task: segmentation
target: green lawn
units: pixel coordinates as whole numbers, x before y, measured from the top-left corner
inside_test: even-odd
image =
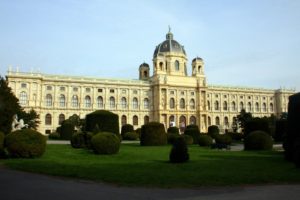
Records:
[[[300,169],[298,169],[292,164],[284,160],[282,153],[273,151],[265,152],[238,152],[214,150],[200,147],[196,145],[189,146],[190,162],[182,164],[172,164],[168,162],[168,158],[171,146],[153,147],[142,147],[137,144],[122,144],[119,154],[110,156],[106,155],[96,155],[84,149],[74,149],[69,145],[47,145],[47,150],[43,157],[35,159],[10,159],[1,161],[6,165],[14,169],[29,171],[54,175],[88,179],[107,182],[121,185],[134,186],[175,187],[219,186],[224,185],[259,184],[273,183],[271,184],[294,183],[300,183]]]

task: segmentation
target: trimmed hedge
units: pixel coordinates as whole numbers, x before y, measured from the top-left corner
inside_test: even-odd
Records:
[[[200,146],[205,146],[207,147],[212,145],[213,141],[213,139],[208,135],[201,134],[198,139],[198,142]]]
[[[5,146],[10,156],[14,157],[29,158],[38,157],[42,156],[45,151],[46,147],[46,137],[44,136],[40,133],[34,130],[30,129],[21,129],[23,130],[18,130],[13,132],[6,135],[5,140]]]
[[[282,142],[284,138],[284,137],[287,133],[288,121],[285,119],[280,119],[282,120],[277,120],[275,124],[275,129],[274,140],[277,142]]]
[[[230,135],[228,134],[220,134],[218,135],[217,135],[215,139],[216,143],[217,144],[226,145],[230,145],[232,143],[232,139]]]
[[[134,129],[133,125],[129,124],[124,124],[121,128],[121,135],[124,136],[122,135],[128,132],[133,132],[134,130]]]
[[[179,137],[181,137],[180,134],[168,133],[167,134],[167,138],[168,144],[174,144],[175,140]]]
[[[5,134],[4,133],[0,131],[0,158],[4,156],[5,154],[4,148],[4,144]]]
[[[188,135],[192,137],[193,138],[193,142],[194,144],[198,144],[198,139],[200,135],[200,132],[198,128],[197,128],[198,126],[193,125],[193,127],[187,128],[184,133],[184,135]]]
[[[226,134],[231,135],[229,136],[233,139],[231,140],[238,141],[242,141],[244,138],[244,134],[236,132],[229,132]]]
[[[122,136],[123,140],[132,140],[130,141],[138,140],[139,139],[137,133],[133,131],[131,132],[127,132]]]
[[[256,131],[258,130],[263,131],[269,134],[271,133],[268,121],[266,120],[268,119],[260,118],[252,118],[254,119],[247,120],[245,123],[244,131],[244,135],[245,137],[251,133],[251,132]]]
[[[67,121],[64,121],[61,126],[60,131],[60,138],[64,140],[70,140],[75,131],[75,127],[74,124],[71,123]]]
[[[89,132],[93,132],[97,124],[99,131],[104,132],[110,132],[115,134],[119,134],[119,119],[118,115],[113,113],[109,111],[103,110],[98,110],[96,111],[91,113],[87,115],[86,116],[86,121],[85,130]]]
[[[170,134],[179,134],[179,129],[178,128],[174,126],[175,127],[170,127],[167,129],[167,133]]]
[[[135,131],[138,136],[139,140],[141,136],[141,128],[137,128]]]
[[[194,144],[194,140],[192,136],[188,135],[184,135],[184,134],[180,137],[183,137],[187,145],[191,145]]]
[[[71,138],[70,143],[71,141],[71,146],[74,148],[84,148],[86,146],[85,133],[81,132],[76,132],[78,133],[74,133]]]
[[[151,122],[142,126],[141,133],[140,144],[143,146],[152,146],[163,145],[167,144],[167,134],[165,133],[165,129],[163,124],[158,122]]]
[[[213,126],[209,126],[208,129],[208,135],[212,137],[214,140],[217,136],[218,134],[219,136],[220,130],[219,132],[219,127],[215,125],[211,125]]]
[[[248,136],[245,137],[244,142],[244,149],[247,150],[272,150],[273,144],[273,142],[271,136],[267,133],[263,131],[253,131],[255,132],[251,132]]]
[[[107,132],[100,132],[93,136],[91,140],[92,148],[95,154],[115,154],[119,152],[120,146],[120,141],[117,135],[113,133]]]
[[[60,134],[57,132],[52,132],[54,133],[50,133],[48,136],[48,139],[55,140],[60,140]]]
[[[177,138],[171,150],[169,157],[170,162],[173,163],[180,163],[187,162],[189,159],[188,149],[184,138],[182,137],[178,137],[180,138]]]

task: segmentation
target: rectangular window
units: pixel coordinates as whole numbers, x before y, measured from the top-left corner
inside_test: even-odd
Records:
[[[170,94],[173,95],[176,93],[174,91],[170,91]]]
[[[65,87],[60,87],[60,91],[65,91]]]
[[[26,88],[27,86],[27,84],[26,83],[22,83],[21,86],[21,88]]]
[[[191,92],[191,94],[193,97],[195,93],[193,92]]]
[[[48,86],[47,85],[46,90],[50,90],[48,91],[52,90],[52,86]]]
[[[92,90],[90,88],[86,88],[86,92],[90,92]]]
[[[110,89],[110,93],[114,93],[115,92],[114,89]]]
[[[73,92],[77,92],[78,90],[77,86],[76,88],[75,86],[73,89]]]
[[[101,93],[103,92],[103,89],[98,89],[98,92]]]

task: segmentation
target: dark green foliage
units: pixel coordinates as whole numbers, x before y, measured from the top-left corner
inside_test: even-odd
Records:
[[[68,121],[64,121],[61,126],[60,133],[60,138],[64,140],[70,140],[75,131],[75,129],[73,128],[75,128],[73,124],[69,123]]]
[[[86,122],[85,127],[86,131],[92,132],[95,128],[96,125],[98,125],[101,132],[113,132],[111,133],[119,134],[119,119],[118,115],[113,113],[109,111],[103,110],[98,110],[96,111],[91,113],[87,115],[86,116]]]
[[[188,135],[192,137],[193,139],[194,144],[198,144],[198,139],[200,135],[200,132],[198,126],[192,125],[194,126],[191,126],[185,130],[184,135]]]
[[[288,123],[286,119],[281,119],[276,121],[276,125],[274,139],[277,142],[282,142],[284,137],[287,133],[287,128]]]
[[[192,136],[183,134],[183,135],[179,137],[183,137],[187,145],[190,145],[195,144],[194,140]]]
[[[240,113],[237,117],[237,121],[239,128],[241,128],[244,133],[244,130],[246,122],[252,119],[252,114],[250,112],[246,112],[243,108]]]
[[[185,141],[183,137],[179,137],[174,143],[170,153],[169,158],[171,163],[180,163],[187,162],[189,159],[188,149]]]
[[[13,120],[13,116],[18,113],[21,109],[18,99],[15,96],[11,89],[8,85],[8,83],[4,78],[0,76],[0,131],[4,133],[5,134],[7,134],[11,132],[11,127]]]
[[[0,132],[0,159],[2,156],[3,158],[5,154],[4,147],[4,142],[5,134],[2,132]]]
[[[134,129],[133,125],[129,124],[124,124],[121,128],[121,135],[124,136],[122,135],[128,132],[133,132],[134,130]]]
[[[294,157],[295,147],[295,141],[299,140],[300,136],[300,92],[289,97],[288,112],[288,117],[287,115],[288,122],[287,133],[283,144],[285,151],[285,158],[290,161],[293,161],[295,156]]]
[[[255,132],[251,132],[249,135],[245,137],[244,142],[244,149],[247,150],[272,150],[273,144],[272,138],[271,137],[268,133],[261,131],[253,131]]]
[[[181,137],[178,132],[178,134],[171,133],[167,133],[167,138],[168,144],[174,144],[175,140],[179,137]]]
[[[69,117],[66,121],[67,121],[75,126],[75,127],[80,128],[82,125],[83,127],[83,122],[77,114],[73,114],[73,115]]]
[[[296,167],[300,168],[300,138],[298,138],[294,143],[294,145],[293,150],[294,148],[293,157],[293,162],[295,163]]]
[[[142,126],[141,133],[140,144],[143,146],[150,146],[163,145],[167,144],[167,134],[165,133],[165,129],[163,124],[158,122],[151,122]]]
[[[48,135],[48,139],[55,140],[60,140],[60,134],[58,132],[54,132]]]
[[[139,140],[141,136],[141,128],[138,128],[134,131],[137,133]]]
[[[230,145],[232,143],[232,139],[230,135],[228,134],[220,134],[215,138],[216,144],[226,145]]]
[[[198,126],[194,124],[191,124],[187,126],[186,129],[198,129],[199,131],[199,127]]]
[[[263,131],[269,134],[270,136],[270,130],[268,120],[265,118],[253,118],[246,121],[244,127],[244,133],[245,137],[252,132],[258,130]]]
[[[132,131],[133,132],[127,132],[123,134],[122,139],[125,140],[134,140],[132,141],[137,140],[138,140],[138,136],[136,132]]]
[[[40,133],[34,130],[28,129],[21,129],[23,130],[18,130],[13,132],[6,135],[5,140],[5,147],[9,153],[10,156],[15,157],[29,158],[38,157],[42,156],[45,151],[46,147],[46,137],[44,136]]]
[[[198,142],[200,146],[211,146],[213,142],[213,139],[208,135],[201,134],[198,139]]]
[[[84,148],[86,145],[85,133],[81,132],[76,132],[78,133],[74,133],[71,138],[70,143],[71,141],[71,146],[74,148]]]
[[[29,129],[30,128],[36,130],[37,130],[38,126],[40,123],[39,116],[35,110],[33,109],[31,109],[28,113],[23,110],[20,110],[17,114],[19,119],[23,119],[24,120],[24,124],[27,124]]]
[[[169,133],[172,134],[179,134],[179,129],[178,128],[174,126],[175,127],[169,127],[167,130],[168,135]]]
[[[86,148],[91,149],[92,149],[92,144],[91,143],[92,137],[95,135],[91,132],[84,132],[85,142],[85,144]]]
[[[216,138],[220,131],[219,132],[219,127],[215,125],[211,125],[213,126],[209,126],[208,129],[208,135],[214,139]]]
[[[91,140],[92,148],[95,154],[115,154],[119,152],[120,145],[120,141],[117,135],[113,133],[107,132],[100,132],[93,136]]]
[[[226,134],[231,135],[229,136],[233,139],[231,140],[238,141],[242,141],[243,138],[244,140],[244,134],[243,133],[233,132],[229,132]]]

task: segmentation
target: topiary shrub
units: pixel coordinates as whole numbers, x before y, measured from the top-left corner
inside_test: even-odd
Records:
[[[134,132],[128,132],[124,134],[123,134],[122,138],[124,139],[122,140],[132,140],[130,141],[138,140],[139,139],[137,133],[133,131]]]
[[[244,135],[245,137],[252,132],[258,130],[263,131],[269,134],[271,133],[270,131],[269,124],[267,120],[268,119],[260,118],[255,118],[248,120],[245,122],[244,131]]]
[[[74,148],[84,148],[86,145],[85,133],[81,132],[76,132],[78,133],[74,133],[71,138],[70,143],[71,141],[71,146]]]
[[[182,137],[178,134],[170,133],[167,133],[167,138],[168,144],[174,144],[175,141],[178,137]]]
[[[85,143],[85,147],[89,149],[93,149],[92,148],[91,140],[94,135],[94,133],[90,132],[84,132]]]
[[[219,136],[220,130],[219,132],[219,127],[215,125],[211,125],[213,126],[209,126],[208,129],[208,135],[212,137],[214,140],[217,136],[218,134]]]
[[[139,140],[141,136],[141,128],[137,128],[135,131],[138,136]]]
[[[275,124],[275,129],[274,140],[277,142],[282,142],[284,137],[284,134],[285,136],[287,132],[288,122],[286,119],[279,119],[281,120],[277,120]]]
[[[133,125],[129,124],[124,124],[121,128],[121,135],[123,136],[125,133],[130,132],[134,132],[134,128]]]
[[[207,147],[212,145],[213,141],[213,139],[208,135],[201,134],[198,139],[198,142],[200,146],[204,146]]]
[[[229,132],[226,134],[231,135],[229,136],[233,139],[231,140],[238,141],[242,141],[244,138],[244,134],[236,132]]]
[[[48,136],[48,139],[55,140],[60,140],[60,134],[57,132],[52,132],[54,133],[50,133]]]
[[[181,137],[183,137],[187,145],[191,145],[194,144],[194,140],[192,136],[183,134]]]
[[[175,127],[170,127],[167,129],[167,133],[170,134],[179,134],[179,129],[178,128],[174,126]]]
[[[86,114],[86,119],[85,130],[89,132],[93,132],[96,126],[97,124],[100,132],[110,132],[115,134],[119,134],[119,119],[118,115],[113,113],[109,111],[103,110],[98,110],[96,111],[91,113],[87,115]]]
[[[187,162],[189,159],[188,149],[184,138],[183,137],[178,137],[174,143],[169,156],[169,159],[171,163],[180,163]]]
[[[60,138],[64,140],[70,140],[75,131],[75,126],[71,123],[67,122],[69,121],[64,121],[61,126],[60,133]]]
[[[298,138],[295,142],[294,140],[294,145],[293,150],[294,148],[293,157],[293,162],[295,163],[296,167],[300,168],[300,138]]]
[[[232,143],[232,139],[230,135],[228,134],[220,134],[218,135],[217,135],[215,139],[216,143],[217,144],[226,145],[230,145]]]
[[[248,136],[245,137],[244,142],[244,149],[247,150],[271,150],[273,146],[273,142],[271,136],[265,132],[261,131],[253,131],[255,132],[251,132]]]
[[[5,134],[4,133],[0,131],[0,158],[5,156],[4,146],[4,142]]]
[[[21,129],[23,130],[18,130],[13,132],[6,135],[5,140],[5,146],[10,156],[14,157],[29,158],[38,157],[42,156],[45,151],[46,147],[46,137],[44,136],[40,133],[34,130],[30,129]]]
[[[200,135],[200,132],[198,128],[197,128],[196,129],[194,124],[193,127],[187,128],[184,133],[184,135],[188,135],[192,137],[193,138],[193,142],[194,144],[198,144],[198,139]],[[197,127],[199,126],[195,126]]]
[[[141,133],[140,144],[143,146],[150,146],[163,145],[167,144],[167,134],[165,133],[165,129],[163,124],[158,122],[151,122],[142,126]]]
[[[120,141],[117,135],[113,133],[107,132],[100,132],[98,133],[92,137],[91,142],[92,148],[95,154],[115,154],[119,152],[120,145]]]

